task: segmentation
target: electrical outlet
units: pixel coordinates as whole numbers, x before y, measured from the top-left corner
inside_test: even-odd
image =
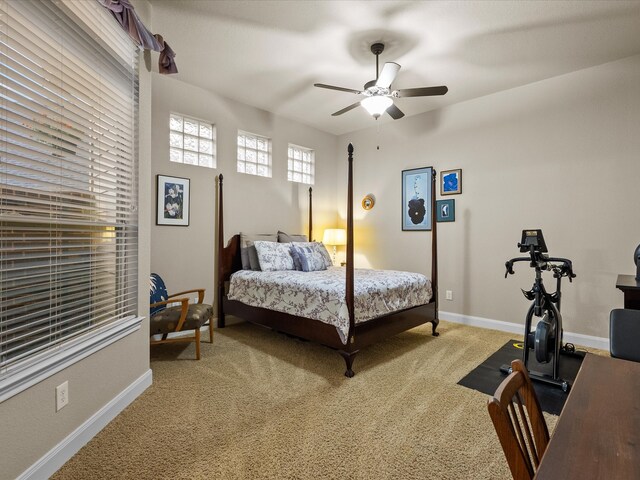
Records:
[[[69,398],[68,381],[65,382],[56,387],[56,411],[59,411],[69,403]]]
[[[452,301],[453,299],[453,294],[452,290],[446,290],[446,300]]]

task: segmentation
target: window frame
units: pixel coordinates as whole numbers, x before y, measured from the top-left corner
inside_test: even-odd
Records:
[[[215,169],[217,168],[217,129],[215,124],[207,120],[201,119],[191,115],[188,115],[172,111],[169,115],[169,158],[170,162],[180,164]],[[198,124],[198,135],[185,133],[184,129],[185,119]],[[197,150],[185,147],[185,136],[197,139],[198,146]],[[198,163],[184,163],[185,152],[190,153],[195,153],[198,158]],[[171,128],[171,123],[172,117],[180,117],[182,124],[182,131]],[[182,135],[181,147],[171,146],[172,134],[178,134]],[[202,140],[211,142],[211,152],[209,153],[200,150],[200,145]],[[205,125],[211,129],[211,139],[201,135],[201,125]],[[207,156],[211,157],[211,165],[201,165],[200,156]],[[180,161],[172,159],[172,150],[181,151]]]
[[[289,142],[287,150],[287,180],[293,183],[298,183],[306,185],[315,185],[315,150],[310,148],[295,144]],[[310,160],[305,162],[304,158],[298,159],[291,155],[292,150],[296,150],[300,151],[302,156],[306,153],[310,153]],[[310,165],[310,173],[304,173],[304,167],[305,163]],[[302,166],[300,171],[294,169],[296,162],[300,162]],[[296,174],[300,174],[302,176],[302,180],[296,180],[293,178]],[[311,177],[309,182],[304,181],[305,176]]]
[[[250,132],[238,129],[236,140],[237,151],[236,160],[236,171],[243,174],[252,175],[265,178],[272,178],[273,172],[272,139],[268,137]],[[259,160],[261,152],[267,155],[267,163],[261,163]],[[255,142],[255,147],[247,146],[247,137],[252,138]],[[255,166],[255,172],[247,172],[247,165]],[[248,151],[255,155],[255,160],[247,160],[248,155]],[[267,174],[259,174],[260,168],[266,166],[267,170]],[[266,141],[266,148],[259,148],[260,140]],[[243,141],[243,145],[240,144],[240,137],[244,137]],[[243,158],[240,158],[241,149]],[[242,162],[242,170],[240,166]]]

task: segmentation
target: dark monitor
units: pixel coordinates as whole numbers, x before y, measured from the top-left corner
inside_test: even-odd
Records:
[[[519,245],[521,252],[525,253],[530,251],[530,247],[533,246],[535,251],[543,253],[547,253],[548,252],[546,244],[543,235],[542,230],[538,229],[534,229],[530,230],[522,230],[522,239]]]

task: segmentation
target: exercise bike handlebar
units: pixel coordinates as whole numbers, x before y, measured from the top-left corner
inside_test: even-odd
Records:
[[[567,276],[570,282],[576,277],[572,269],[572,262],[568,259],[557,257],[544,257],[542,261],[532,262],[532,259],[528,257],[518,257],[508,260],[505,264],[506,269],[505,278],[507,278],[509,274],[514,275],[513,265],[518,262],[531,262],[533,266],[537,265],[540,269],[552,271],[560,277]],[[561,266],[551,264],[551,262],[561,263]]]
[[[525,261],[529,262],[531,258],[525,257],[518,257],[507,261],[505,264],[506,269],[505,278],[510,274],[512,275],[515,274],[513,267],[514,263],[519,262]]]
[[[549,262],[554,262],[562,264],[559,269],[557,265],[550,265],[548,270],[554,270],[554,275],[565,276],[572,282],[572,279],[577,277],[576,276],[572,269],[572,261],[565,258],[557,257],[551,257],[546,260]]]

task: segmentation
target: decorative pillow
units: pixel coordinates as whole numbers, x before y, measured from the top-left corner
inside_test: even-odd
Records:
[[[333,260],[326,247],[323,243],[319,242],[314,242],[316,246],[315,248],[317,249],[324,259],[326,267],[328,268],[333,266]]]
[[[244,270],[253,270],[258,271],[260,270],[260,266],[255,247],[254,246],[254,241],[262,241],[277,242],[278,238],[277,234],[252,234],[240,233],[241,255],[242,266]]]
[[[294,265],[293,258],[291,254],[291,243],[280,243],[265,241],[255,241],[254,244],[260,266],[263,271],[271,271],[294,270]]]
[[[165,283],[159,275],[155,273],[151,273],[150,278],[150,304],[167,300],[168,298],[168,293],[166,289]],[[150,315],[154,315],[156,313],[166,309],[166,305],[160,305],[150,309]]]
[[[299,247],[301,246],[310,247],[319,253],[324,260],[325,267],[328,268],[333,266],[333,261],[324,244],[320,242],[309,242],[303,243],[301,242],[294,245]]]
[[[313,242],[304,244],[300,243],[296,244],[292,243],[291,248],[294,255],[298,260],[301,266],[302,271],[307,272],[324,270],[328,269],[325,260],[321,250],[317,247],[318,243]]]
[[[280,231],[277,232],[278,238],[278,242],[281,243],[305,242],[308,242],[307,236],[302,234],[298,235],[290,235],[284,232]]]

